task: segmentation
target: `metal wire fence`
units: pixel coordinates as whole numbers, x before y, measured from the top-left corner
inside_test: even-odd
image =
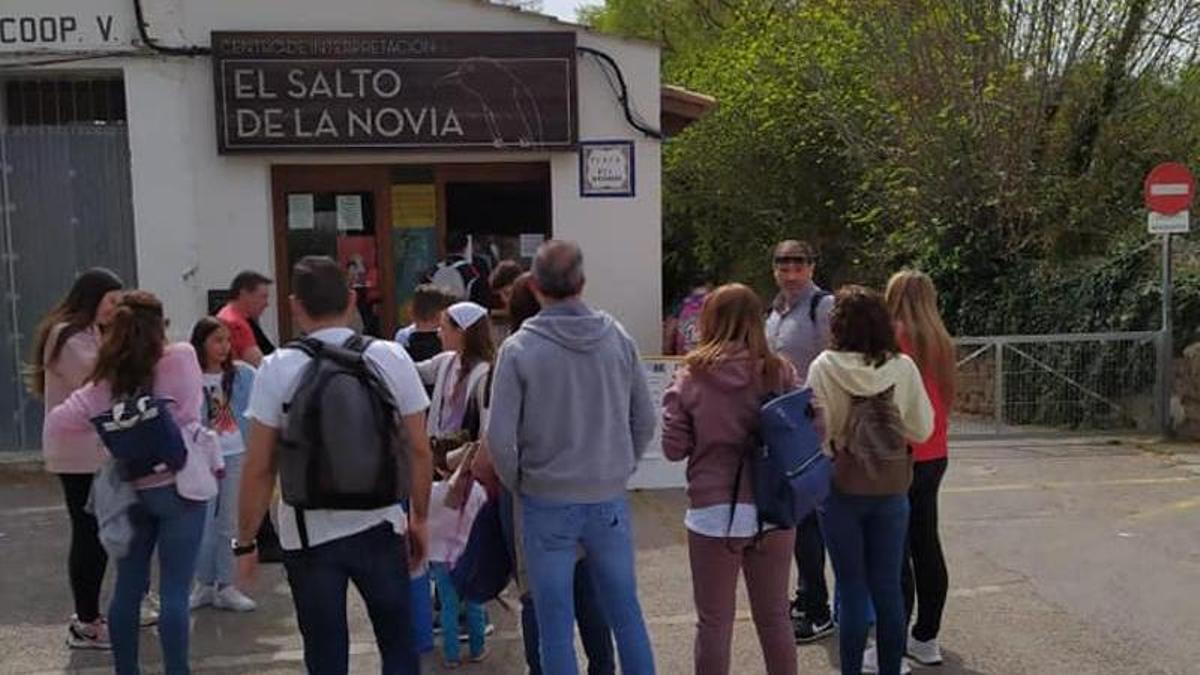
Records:
[[[1074,433],[1129,433],[1158,431],[1159,393],[1159,332],[973,337],[958,339],[958,387],[950,433],[959,438]]]

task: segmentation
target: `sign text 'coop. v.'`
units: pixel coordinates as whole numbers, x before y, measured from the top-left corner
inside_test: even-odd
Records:
[[[279,33],[214,32],[212,37],[219,152],[280,150],[454,148],[487,149],[538,149],[574,147],[577,135],[574,33]]]

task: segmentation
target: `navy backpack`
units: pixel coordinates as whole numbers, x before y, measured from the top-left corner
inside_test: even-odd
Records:
[[[467,543],[461,555],[451,568],[450,578],[460,597],[470,602],[482,604],[498,597],[507,586],[513,574],[513,566],[501,519],[499,499],[489,499],[478,513],[472,525]]]
[[[770,524],[782,528],[794,528],[823,502],[830,492],[832,467],[829,457],[822,452],[820,437],[814,425],[815,411],[812,405],[812,389],[800,389],[770,399],[760,409],[759,443],[751,459],[751,475],[756,506],[760,524]]]
[[[131,481],[156,473],[181,471],[187,459],[187,449],[183,436],[168,407],[173,399],[148,395],[138,395],[117,400],[111,410],[90,419],[103,443],[117,462],[119,473],[124,480]]]

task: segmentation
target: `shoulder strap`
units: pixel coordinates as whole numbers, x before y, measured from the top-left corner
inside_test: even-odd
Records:
[[[301,543],[301,549],[307,551],[309,548],[309,540],[305,513],[304,509],[296,507],[294,512],[298,533]]]
[[[811,323],[816,323],[816,317],[818,308],[823,299],[831,295],[829,292],[822,290],[817,290],[810,299],[809,315]]]
[[[364,354],[374,340],[372,338],[359,333],[355,333],[349,337],[344,341],[342,346],[346,349],[360,354]]]
[[[311,358],[318,358],[323,350],[323,342],[310,336],[306,336],[290,341],[283,346],[284,349],[294,349],[302,352]]]

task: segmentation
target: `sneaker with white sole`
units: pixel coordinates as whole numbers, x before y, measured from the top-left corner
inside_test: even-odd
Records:
[[[227,585],[216,591],[212,603],[214,608],[222,610],[238,612],[249,612],[253,611],[257,608],[257,604],[250,598],[244,594],[233,585]]]
[[[863,653],[862,672],[866,675],[877,675],[879,672],[877,647],[873,639],[867,646]],[[907,659],[902,657],[900,671],[901,675],[909,675],[913,672],[911,666]]]
[[[939,645],[936,639],[925,641],[918,640],[911,636],[908,638],[907,650],[907,654],[919,664],[927,666],[934,666],[943,664],[943,656]]]
[[[111,644],[106,623],[103,618],[90,623],[83,623],[73,616],[68,627],[67,646],[72,649],[93,650],[111,650]]]
[[[812,620],[806,616],[793,622],[794,636],[796,644],[806,644],[814,642],[827,637],[832,634],[834,630],[834,626],[831,618],[827,617],[822,620]]]
[[[213,604],[216,592],[215,588],[211,585],[199,585],[194,590],[189,601],[189,607],[193,610],[199,609]]]
[[[156,596],[148,594],[144,596],[140,609],[139,624],[141,628],[151,627],[157,625],[159,618],[159,602]]]

